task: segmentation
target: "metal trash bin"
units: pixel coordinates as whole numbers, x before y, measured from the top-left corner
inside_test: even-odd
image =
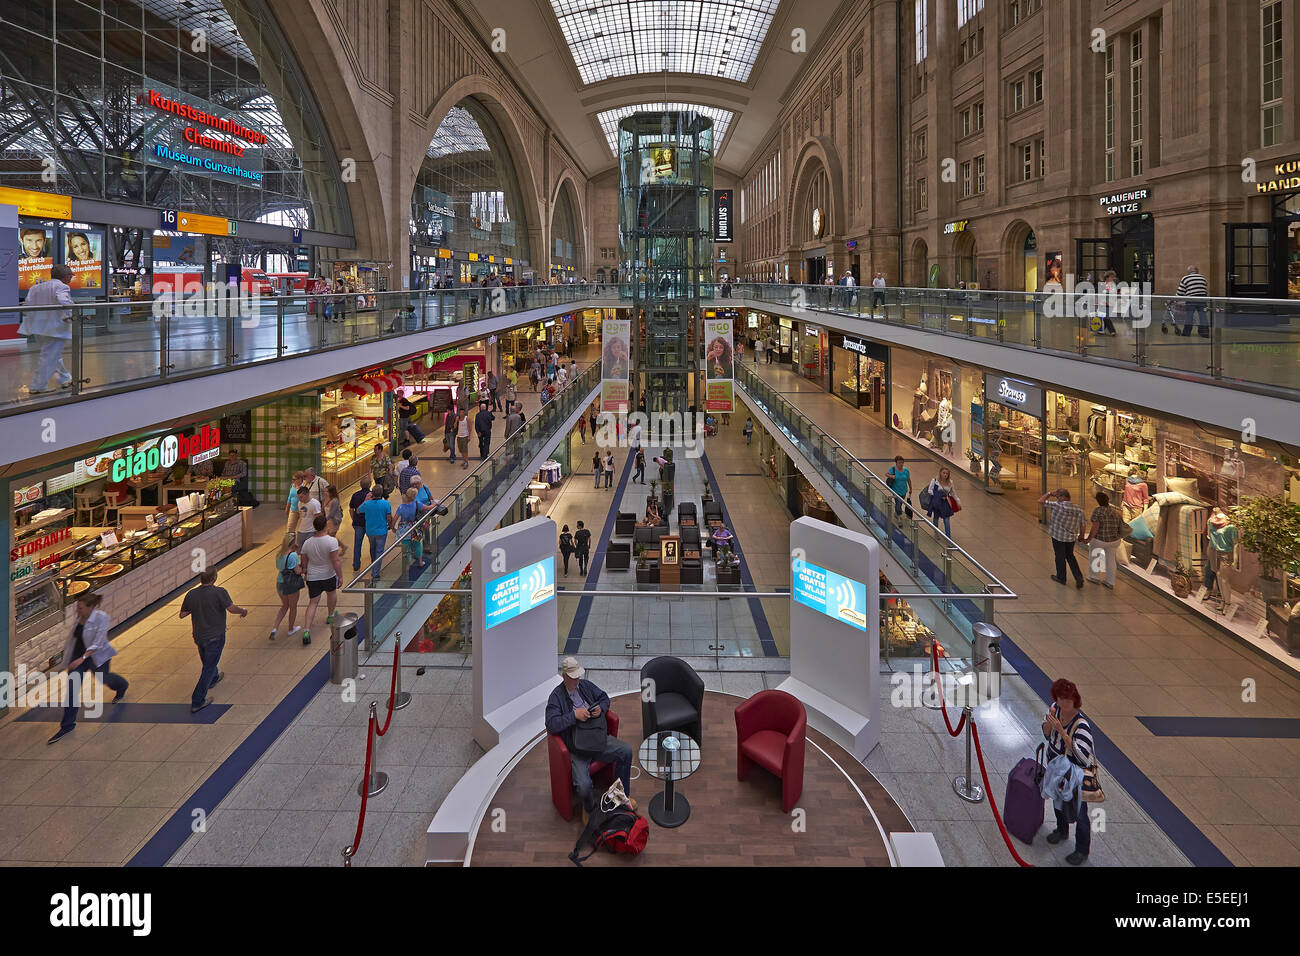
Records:
[[[986,622],[977,622],[972,628],[974,640],[972,665],[977,674],[979,685],[979,695],[982,701],[999,697],[1002,672],[1002,656],[1000,644],[1005,635],[997,626]]]
[[[351,613],[341,613],[336,618],[332,626],[330,638],[330,679],[332,683],[339,684],[348,679],[356,679],[358,672],[358,615]]]

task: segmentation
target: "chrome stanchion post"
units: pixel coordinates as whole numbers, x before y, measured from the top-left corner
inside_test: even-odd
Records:
[[[966,770],[965,775],[954,778],[953,785],[954,790],[959,797],[971,803],[977,803],[982,802],[984,796],[983,789],[972,782],[972,746],[973,716],[971,707],[968,702],[962,711],[966,721]]]
[[[372,797],[380,793],[387,787],[389,778],[388,774],[374,769],[378,750],[378,739],[372,752],[371,761],[371,771],[368,780],[364,779],[358,784],[357,791],[358,796],[365,794]],[[370,719],[377,726],[377,702],[372,700],[370,704]]]
[[[401,652],[402,636],[400,630],[395,632],[396,648],[396,690],[394,704],[394,710],[403,709],[411,703],[412,696],[410,692],[402,691],[402,679]]]

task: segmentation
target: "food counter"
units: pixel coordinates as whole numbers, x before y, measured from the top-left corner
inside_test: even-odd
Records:
[[[182,516],[175,508],[123,508],[123,526],[139,525],[132,529],[84,526],[27,526],[17,533],[11,553],[11,579],[13,583],[13,649],[15,666],[26,664],[30,669],[56,666],[51,657],[61,651],[67,620],[77,596],[93,588],[105,596],[104,607],[116,625],[193,578],[194,547],[201,547],[204,563],[213,564],[242,547],[242,517],[233,496],[227,493]],[[142,514],[134,521],[130,511],[164,514],[165,523],[151,527]],[[104,546],[104,535],[116,536],[117,542]],[[190,546],[201,535],[203,544]]]
[[[375,444],[382,442],[388,444],[388,428],[380,427],[377,431],[361,436],[350,442],[326,443],[321,454],[322,465],[321,475],[327,484],[332,484],[341,490],[359,481],[362,476],[370,473],[370,461],[373,456]]]

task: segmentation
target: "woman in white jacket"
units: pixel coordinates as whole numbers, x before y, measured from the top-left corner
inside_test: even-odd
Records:
[[[92,671],[98,674],[104,685],[116,692],[113,703],[117,703],[124,697],[128,687],[128,681],[110,671],[110,660],[117,653],[110,643],[108,635],[111,623],[108,613],[98,608],[102,597],[96,593],[87,592],[78,599],[75,610],[74,626],[66,638],[63,655],[69,674],[69,701],[65,708],[60,730],[48,740],[51,745],[74,730],[80,706],[80,696],[76,685],[85,683],[85,675]]]

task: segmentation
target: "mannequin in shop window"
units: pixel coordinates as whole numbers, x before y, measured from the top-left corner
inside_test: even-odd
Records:
[[[932,441],[934,447],[942,449],[945,454],[951,455],[952,451],[955,428],[953,424],[952,403],[948,398],[944,398],[939,404]]]
[[[1231,584],[1227,575],[1236,566],[1236,550],[1239,538],[1237,529],[1227,514],[1220,507],[1215,506],[1208,521],[1206,537],[1206,556],[1204,578],[1207,599],[1212,595],[1217,583],[1218,597],[1218,610],[1222,612],[1232,600]]]
[[[1150,494],[1143,469],[1132,467],[1128,475],[1123,489],[1122,510],[1125,521],[1129,521],[1141,514],[1147,508],[1150,498]]]

